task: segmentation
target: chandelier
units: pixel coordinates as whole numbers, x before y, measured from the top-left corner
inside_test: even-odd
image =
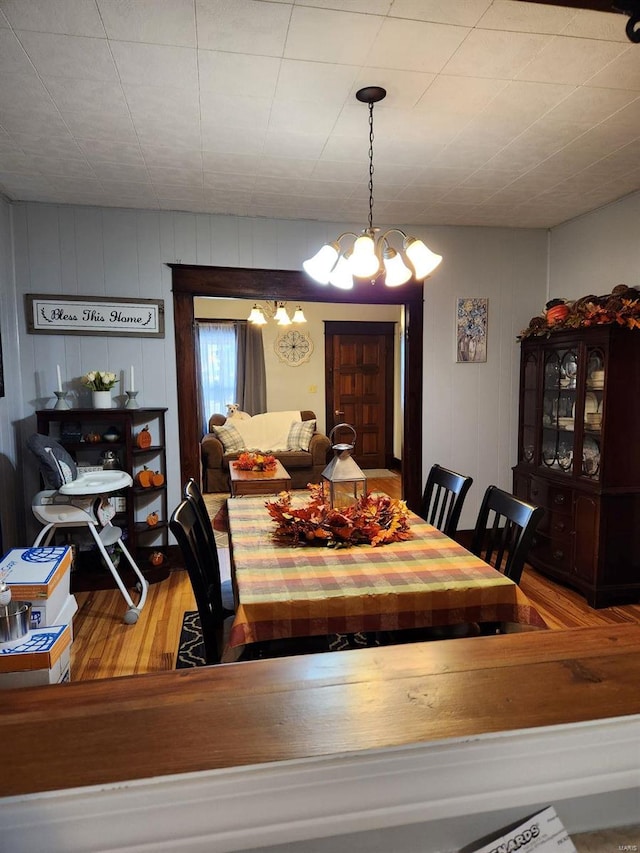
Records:
[[[399,228],[391,228],[384,231],[373,226],[373,140],[373,105],[386,97],[386,89],[375,86],[368,86],[355,93],[358,100],[369,105],[369,210],[368,227],[359,235],[352,232],[343,232],[332,242],[326,244],[312,257],[303,262],[303,268],[313,279],[321,284],[329,284],[345,290],[353,288],[354,279],[368,279],[373,282],[383,275],[386,286],[393,287],[404,284],[413,277],[417,280],[423,280],[442,262],[442,256],[434,253],[420,240],[407,234]],[[391,243],[391,235],[399,235],[403,238],[401,247],[394,248]]]
[[[268,322],[267,317],[276,321],[278,325],[285,326],[295,323],[306,323],[306,318],[299,304],[291,318],[287,311],[285,302],[275,302],[262,305],[254,304],[248,317],[247,321],[257,325],[264,325]]]

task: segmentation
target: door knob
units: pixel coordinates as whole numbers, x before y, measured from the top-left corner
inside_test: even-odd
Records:
[[[335,409],[334,414],[337,418],[338,417],[344,416],[344,411],[336,410]]]

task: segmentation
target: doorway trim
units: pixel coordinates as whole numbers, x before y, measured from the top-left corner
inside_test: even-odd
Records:
[[[172,273],[180,459],[182,486],[191,476],[200,483],[200,439],[197,412],[197,386],[194,354],[196,350],[194,306],[194,297],[243,298],[251,300],[300,301],[339,304],[390,304],[403,306],[405,311],[404,350],[403,435],[402,458],[411,460],[411,465],[403,465],[403,495],[410,509],[418,510],[422,494],[422,396],[423,374],[423,284],[412,281],[400,288],[388,288],[382,285],[361,284],[351,292],[314,285],[305,273],[296,271],[177,264],[169,263]]]

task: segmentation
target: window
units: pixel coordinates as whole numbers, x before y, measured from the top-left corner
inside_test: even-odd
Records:
[[[226,414],[226,404],[235,402],[237,374],[237,343],[236,322],[216,322],[196,321],[199,349],[200,391],[200,400],[204,432],[208,432],[208,421],[212,414],[218,413]]]

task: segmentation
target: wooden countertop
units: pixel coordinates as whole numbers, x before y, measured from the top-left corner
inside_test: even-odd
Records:
[[[0,795],[7,796],[213,769],[372,750],[477,734],[640,714],[640,624],[534,632],[416,644],[188,669],[147,675],[0,692],[0,736],[4,765],[20,771],[0,774]]]

